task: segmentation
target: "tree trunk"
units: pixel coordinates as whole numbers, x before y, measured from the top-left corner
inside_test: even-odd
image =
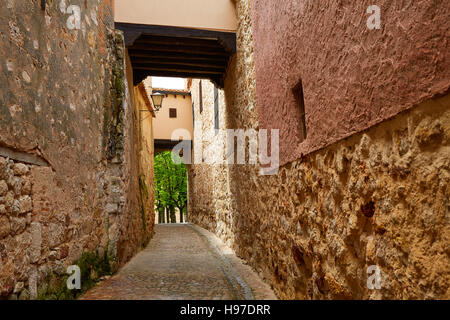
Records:
[[[159,224],[165,223],[164,220],[164,210],[163,208],[159,208],[157,209],[158,213],[158,220]]]
[[[180,219],[180,223],[181,223],[185,222],[183,220],[183,208],[178,207],[179,211]]]
[[[165,208],[166,216],[166,223],[170,223],[170,211],[169,207],[167,207]]]
[[[171,223],[176,223],[176,216],[175,207],[171,207],[170,215],[171,221]]]

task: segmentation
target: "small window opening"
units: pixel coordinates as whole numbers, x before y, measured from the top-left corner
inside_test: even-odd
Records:
[[[203,111],[203,104],[202,87],[202,82],[200,79],[199,86],[199,99],[200,113],[204,112]]]
[[[300,80],[298,84],[294,87],[293,91],[298,108],[299,112],[299,137],[300,141],[304,141],[307,137],[306,120],[305,105],[303,89],[302,81]]]
[[[177,109],[173,108],[170,108],[169,111],[169,117],[172,118],[177,118]]]
[[[216,136],[218,134],[219,126],[219,98],[218,89],[215,85],[214,88],[214,123]]]
[[[195,128],[195,105],[193,101],[192,104],[192,116],[193,124],[193,128]]]

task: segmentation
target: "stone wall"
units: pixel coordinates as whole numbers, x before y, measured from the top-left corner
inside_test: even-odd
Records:
[[[436,0],[408,0],[398,1],[382,0],[338,1],[334,0],[306,1],[250,0],[256,76],[257,103],[261,128],[276,128],[280,130],[280,163],[284,164],[368,128],[420,103],[448,90],[450,77],[448,41],[448,20],[450,5],[448,1]],[[380,29],[370,29],[366,26],[370,16],[366,11],[375,4],[380,10]],[[303,90],[307,137],[303,140],[299,101],[298,85],[301,79]]]
[[[21,1],[9,0],[0,6],[0,57],[0,129],[0,298],[26,298],[46,297],[49,287],[49,279],[62,279],[66,274],[66,267],[77,261],[85,253],[106,257],[113,271],[122,265],[141,248],[144,239],[149,238],[151,225],[143,229],[139,191],[139,181],[137,117],[125,78],[125,54],[122,34],[113,30],[112,2],[108,0],[80,1],[47,1],[46,10],[41,10],[40,1]],[[80,10],[80,24],[77,23],[70,5],[76,5]]]
[[[282,167],[278,175],[267,177],[256,177],[256,171],[233,168],[231,184],[237,199],[236,209],[233,213],[234,249],[270,282],[280,298],[293,299],[426,299],[448,298],[449,271],[448,244],[450,234],[449,223],[449,146],[450,96],[427,102],[371,129]],[[377,265],[381,271],[381,290],[368,290],[366,283],[368,278],[367,267]]]
[[[279,297],[285,299],[426,299],[449,298],[450,267],[448,246],[450,233],[449,223],[450,95],[443,95],[426,101],[395,117],[281,167],[279,173],[273,176],[258,176],[258,166],[234,165],[229,167],[230,212],[223,212],[211,205],[217,196],[205,190],[215,190],[222,181],[216,183],[211,168],[191,177],[191,185],[203,187],[191,191],[196,200],[191,202],[190,219],[217,234],[270,283]],[[226,126],[230,128],[258,128],[258,115],[255,109],[256,98],[252,36],[248,1],[237,1],[239,16],[238,51],[229,68],[225,82],[226,112]],[[381,290],[369,289],[367,267],[377,265],[381,272]],[[222,218],[226,213],[231,219]]]
[[[193,159],[202,161],[187,166],[189,187],[188,206],[188,213],[189,221],[201,225],[206,225],[215,226],[209,230],[225,238],[229,238],[230,231],[227,227],[231,225],[231,215],[229,185],[229,166],[224,164],[219,163],[225,152],[225,136],[220,132],[214,131],[214,84],[207,80],[201,80],[202,88],[203,111],[200,114],[200,99],[199,92],[200,80],[194,79],[191,86],[191,92],[194,109],[194,150]],[[219,130],[226,129],[226,114],[225,91],[218,89],[218,95],[219,117]]]
[[[135,99],[135,110],[138,115],[137,123],[139,130],[138,138],[139,140],[139,192],[141,204],[140,205],[141,221],[143,230],[145,230],[143,242],[143,246],[147,244],[152,234],[155,222],[155,190],[154,185],[155,181],[154,172],[154,144],[153,121],[154,114],[147,90],[142,82],[134,91]]]

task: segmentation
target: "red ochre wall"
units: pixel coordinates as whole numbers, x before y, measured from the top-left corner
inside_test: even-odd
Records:
[[[448,90],[450,79],[448,40],[450,35],[449,28],[450,2],[437,0],[373,1],[346,1],[342,0],[300,1],[251,0],[255,58],[257,103],[261,128],[280,128],[280,165],[285,164],[313,151],[317,150],[381,122],[423,101]],[[301,79],[303,86],[306,115],[307,139],[302,142],[299,138],[299,110],[292,90]],[[381,30],[369,30],[366,23],[370,15],[365,12],[372,3],[381,7]]]

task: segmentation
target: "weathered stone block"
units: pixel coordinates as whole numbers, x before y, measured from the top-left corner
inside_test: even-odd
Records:
[[[21,196],[19,200],[20,212],[22,214],[24,214],[32,211],[32,200],[30,196],[26,195],[25,196]]]
[[[21,208],[20,201],[18,200],[14,200],[13,204],[11,208],[11,211],[12,215],[16,215],[16,216],[20,214],[21,212]]]
[[[51,271],[56,274],[60,276],[62,276],[66,275],[66,272],[67,268],[65,262],[60,260],[58,260],[54,262],[55,263],[51,265]]]
[[[32,186],[30,177],[26,176],[22,178],[22,195],[31,195]]]
[[[416,140],[421,148],[430,147],[434,144],[438,143],[442,140],[443,136],[443,130],[441,124],[439,120],[435,120],[434,122],[429,118],[425,118],[420,124],[417,128],[415,132],[415,136]]]
[[[0,196],[2,196],[6,195],[6,194],[8,190],[8,186],[6,182],[7,181],[1,180],[0,183]]]
[[[9,235],[10,231],[11,231],[9,219],[5,216],[0,216],[0,239],[2,239]]]
[[[12,209],[14,202],[14,193],[11,191],[9,191],[6,195],[4,199],[5,206],[8,212],[8,213],[12,213]]]
[[[30,264],[29,257],[26,253],[26,251],[17,251],[14,256],[13,258],[14,264],[14,272],[16,279],[16,281],[25,281],[28,279],[30,268]]]
[[[41,224],[37,222],[33,222],[30,226],[31,240],[31,245],[29,251],[29,255],[31,263],[35,263],[38,262],[41,256],[42,238],[42,228]]]
[[[26,222],[26,218],[14,217],[10,217],[11,232],[15,235],[22,233],[24,231],[25,231],[27,223]]]
[[[7,163],[6,159],[2,157],[0,157],[0,179],[4,179],[6,175]]]
[[[109,214],[113,214],[118,212],[118,207],[117,203],[108,203],[105,207],[105,211]]]
[[[46,243],[49,247],[50,248],[54,248],[58,246],[62,243],[64,242],[65,234],[65,230],[64,228],[61,224],[51,223],[46,227],[45,228],[45,233]]]
[[[16,284],[14,288],[14,294],[20,294],[24,288],[24,282],[20,282],[16,283]]]
[[[38,294],[38,287],[39,275],[35,266],[33,268],[31,271],[29,279],[29,293],[30,299],[36,299]]]
[[[17,196],[21,194],[22,182],[20,178],[19,177],[13,176],[11,175],[8,180],[8,184],[12,190],[13,190],[15,195],[17,195]]]
[[[120,203],[121,193],[117,192],[114,192],[110,194],[108,198],[108,201],[113,203],[118,204]]]
[[[82,233],[86,235],[91,233],[94,227],[93,221],[87,220],[83,222],[81,227]]]
[[[13,168],[12,168],[15,175],[20,176],[27,174],[29,171],[29,167],[26,165],[22,163],[17,163],[15,164],[14,164]]]

